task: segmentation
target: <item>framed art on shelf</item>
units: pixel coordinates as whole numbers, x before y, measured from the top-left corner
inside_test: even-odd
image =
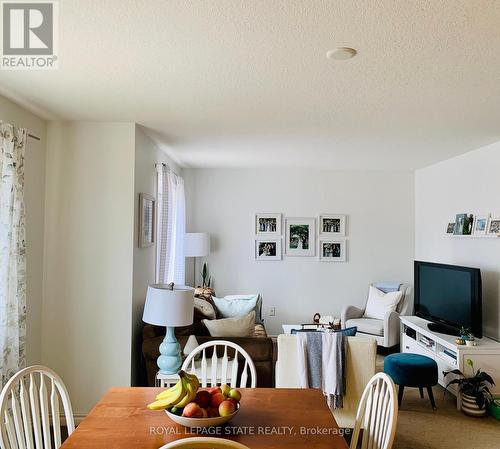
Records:
[[[315,255],[315,218],[286,218],[285,254],[288,256],[305,256],[310,257]]]
[[[282,226],[282,213],[272,214],[258,213],[260,214],[255,214],[254,224],[255,235],[275,236],[281,236],[282,234],[281,226]]]
[[[487,229],[486,235],[493,236],[499,236],[500,234],[500,218],[495,218],[491,217],[488,224]]]
[[[255,259],[260,261],[265,260],[273,261],[282,259],[282,255],[281,238],[277,239],[260,239],[255,239]]]
[[[327,262],[346,262],[346,240],[319,239],[319,260]]]
[[[449,222],[447,226],[447,229],[446,233],[448,234],[452,234],[454,233],[455,223],[456,222]]]
[[[476,215],[474,219],[472,234],[475,235],[486,235],[486,233],[488,229],[488,224],[490,215],[486,215]]]
[[[140,193],[139,196],[139,247],[143,248],[151,246],[154,244],[155,236],[155,199],[150,195],[144,193]]]
[[[325,214],[319,216],[319,235],[326,237],[337,237],[346,235],[346,215],[330,214]]]

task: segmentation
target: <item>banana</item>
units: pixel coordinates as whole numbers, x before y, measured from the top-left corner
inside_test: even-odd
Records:
[[[156,396],[156,401],[148,405],[147,407],[152,410],[160,410],[172,407],[181,408],[194,400],[200,385],[199,380],[196,375],[187,373],[181,370],[179,374],[180,379],[174,386],[164,391]]]
[[[180,379],[174,386],[162,392],[156,396],[156,400],[165,400],[171,398],[172,398],[172,402],[176,402],[181,398],[182,398],[184,394],[183,389],[183,384]]]

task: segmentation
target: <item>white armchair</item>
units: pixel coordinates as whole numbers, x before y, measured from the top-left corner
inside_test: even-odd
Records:
[[[403,294],[395,312],[387,312],[383,320],[371,318],[364,318],[365,308],[360,308],[350,305],[345,307],[341,313],[341,322],[343,328],[357,326],[357,335],[365,335],[376,339],[379,346],[389,348],[399,344],[400,340],[400,316],[413,315],[413,304],[412,287],[407,284],[401,284],[399,289]],[[377,287],[376,283],[372,286]]]

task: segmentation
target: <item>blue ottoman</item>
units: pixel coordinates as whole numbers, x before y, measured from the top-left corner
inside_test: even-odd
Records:
[[[384,372],[390,376],[394,382],[399,386],[398,401],[400,407],[403,395],[404,387],[414,387],[419,388],[421,398],[423,398],[423,388],[427,389],[428,394],[433,410],[436,410],[436,407],[432,390],[432,386],[436,385],[438,381],[438,370],[437,363],[431,358],[421,355],[409,353],[399,353],[388,355],[384,361]]]

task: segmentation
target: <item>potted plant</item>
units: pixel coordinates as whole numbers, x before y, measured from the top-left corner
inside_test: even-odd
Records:
[[[475,372],[473,361],[470,359],[465,360],[472,370],[472,377],[467,377],[459,370],[454,370],[444,373],[445,377],[450,374],[458,376],[450,381],[446,386],[446,390],[452,385],[457,385],[459,391],[461,395],[461,408],[464,413],[468,415],[477,417],[486,415],[486,404],[495,401],[489,389],[495,383],[489,374],[478,369]]]
[[[488,401],[487,406],[488,412],[496,419],[500,421],[500,397],[495,397],[497,398],[493,398],[493,400]]]
[[[203,268],[201,273],[202,279],[202,287],[198,286],[195,290],[194,295],[197,297],[206,298],[204,299],[210,300],[211,297],[215,295],[215,291],[212,287],[212,278],[209,274],[208,267],[206,263],[204,263]]]

